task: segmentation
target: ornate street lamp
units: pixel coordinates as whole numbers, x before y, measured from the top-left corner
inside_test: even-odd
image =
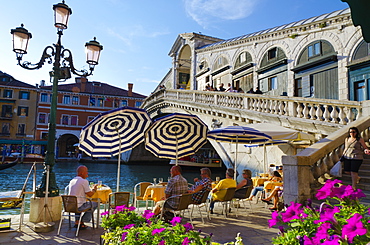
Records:
[[[89,71],[85,70],[76,70],[73,63],[72,54],[69,49],[64,49],[61,43],[61,38],[64,29],[67,29],[69,17],[72,13],[72,10],[64,2],[53,5],[54,15],[54,24],[57,29],[58,38],[57,43],[52,46],[47,46],[44,50],[39,62],[35,64],[27,61],[22,62],[23,55],[27,53],[29,39],[33,37],[23,26],[10,30],[13,37],[13,50],[16,54],[18,62],[18,65],[26,69],[33,70],[41,68],[47,60],[48,64],[53,64],[53,71],[50,73],[53,78],[52,93],[52,99],[50,109],[50,118],[48,132],[47,150],[45,160],[45,169],[42,178],[42,183],[36,188],[36,197],[44,197],[46,190],[46,170],[48,164],[50,169],[49,176],[49,192],[48,196],[59,196],[59,189],[56,184],[53,168],[55,164],[55,146],[56,124],[56,117],[58,90],[58,81],[61,79],[67,79],[71,77],[71,72],[76,75],[85,77],[91,75],[95,67],[98,63],[101,51],[104,47],[96,41],[96,38],[86,44],[87,62],[89,65]]]

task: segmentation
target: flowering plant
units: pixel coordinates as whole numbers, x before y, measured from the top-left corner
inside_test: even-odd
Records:
[[[190,223],[180,224],[182,218],[178,217],[174,217],[169,224],[155,218],[153,213],[149,210],[144,211],[143,215],[138,215],[135,211],[135,207],[117,206],[113,214],[108,216],[108,212],[102,213],[103,219],[102,225],[107,231],[102,237],[104,240],[104,244],[126,244],[135,245],[144,244],[148,245],[153,244],[158,244],[162,245],[167,244],[179,244],[183,245],[192,244],[211,244],[211,236],[206,236],[200,235],[201,231],[195,231]]]
[[[370,214],[369,207],[359,203],[359,198],[365,197],[364,193],[359,189],[355,191],[352,186],[342,185],[340,180],[328,180],[322,188],[317,191],[316,198],[319,200],[327,199],[318,207],[313,207],[311,199],[305,207],[301,204],[292,202],[284,212],[279,213],[276,211],[272,213],[272,219],[269,220],[270,227],[280,224],[279,228],[281,232],[280,235],[273,239],[273,244],[295,244],[308,245],[325,244],[329,245],[342,244],[367,244],[370,240],[370,219],[366,213]]]

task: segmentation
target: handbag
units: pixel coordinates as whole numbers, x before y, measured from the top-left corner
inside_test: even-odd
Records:
[[[336,177],[342,177],[342,163],[343,162],[339,161],[331,168],[330,173],[330,174]]]
[[[347,151],[349,147],[347,147],[346,151],[343,153],[339,160],[340,162],[344,162],[344,161],[346,158],[344,156]],[[357,142],[355,141],[353,142],[349,145],[350,147],[353,143]]]

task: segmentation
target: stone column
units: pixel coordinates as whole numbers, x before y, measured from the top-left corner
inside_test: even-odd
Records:
[[[306,200],[311,197],[311,191],[310,184],[313,178],[311,170],[311,164],[308,157],[296,156],[283,156],[282,158],[284,179],[284,204],[290,204],[290,202],[302,202]]]

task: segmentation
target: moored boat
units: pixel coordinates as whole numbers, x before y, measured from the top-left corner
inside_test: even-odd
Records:
[[[199,167],[215,168],[219,168],[223,167],[223,164],[221,159],[208,159],[201,162],[193,161],[182,160],[178,160],[178,165],[182,166]],[[176,164],[176,160],[171,160],[170,163],[171,164],[175,165]]]
[[[29,163],[40,162],[44,162],[44,157],[42,155],[38,154],[27,154],[23,157],[19,155],[21,154],[15,155],[14,153],[13,155],[5,157],[5,161],[14,161],[14,159],[19,159],[19,162],[22,163]]]
[[[0,165],[0,170],[3,170],[14,166],[18,163],[18,159],[17,157],[14,161],[10,162],[2,162]]]

